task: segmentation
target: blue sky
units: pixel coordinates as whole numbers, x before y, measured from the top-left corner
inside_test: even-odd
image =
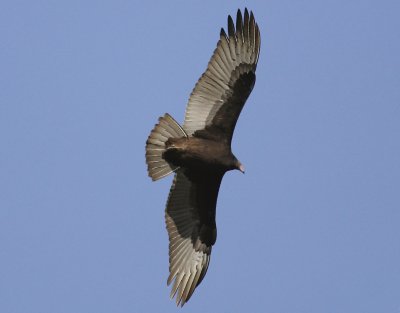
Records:
[[[254,12],[261,31],[262,45],[255,87],[239,119],[233,142],[234,153],[246,167],[246,174],[233,172],[226,174],[220,191],[217,210],[218,238],[207,275],[183,310],[190,312],[371,312],[400,313],[400,25],[398,1],[281,1],[179,1],[173,2],[91,1],[1,1],[0,9],[0,311],[5,313],[124,312],[177,312],[166,285],[168,273],[168,240],[164,222],[164,208],[171,182],[171,177],[155,183],[148,178],[144,158],[144,143],[158,117],[168,112],[182,123],[188,95],[205,68],[218,39],[220,27],[226,27],[226,16],[246,6]]]

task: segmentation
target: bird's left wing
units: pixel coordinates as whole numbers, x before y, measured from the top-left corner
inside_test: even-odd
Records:
[[[169,236],[169,268],[170,274],[168,278],[168,286],[173,280],[174,282],[171,292],[171,299],[176,293],[176,303],[182,306],[187,302],[205,275],[209,264],[212,246],[215,242],[216,238],[215,209],[220,184],[222,179],[222,175],[202,175],[194,180],[190,180],[180,169],[176,174],[172,185],[168,200],[165,214],[167,231]]]

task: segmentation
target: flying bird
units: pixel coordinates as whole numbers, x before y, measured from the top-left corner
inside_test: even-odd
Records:
[[[166,226],[169,237],[169,269],[168,286],[172,281],[171,299],[176,295],[176,304],[183,306],[189,299],[206,274],[209,265],[212,248],[216,241],[217,233],[215,217],[217,198],[222,178],[227,171],[238,170],[244,173],[244,167],[231,151],[231,142],[235,126],[241,111],[254,86],[256,78],[255,74],[260,50],[260,31],[252,13],[245,9],[244,14],[237,10],[236,28],[231,16],[228,16],[228,34],[221,28],[219,41],[205,71],[196,84],[191,94],[187,105],[184,122],[182,126],[167,113],[159,119],[146,141],[146,160],[149,176],[155,181],[175,172],[166,207],[165,214]]]

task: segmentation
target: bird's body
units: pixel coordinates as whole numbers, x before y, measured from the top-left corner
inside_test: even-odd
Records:
[[[184,305],[189,299],[206,274],[210,259],[211,251],[217,236],[216,219],[216,204],[222,178],[227,171],[236,169],[244,172],[244,167],[231,152],[231,142],[235,126],[242,109],[255,84],[255,75],[260,49],[260,33],[252,12],[249,14],[246,8],[243,16],[238,9],[236,21],[236,30],[231,16],[228,17],[228,34],[221,28],[220,39],[206,70],[197,83],[189,98],[183,127],[168,114],[164,114],[151,132],[146,143],[146,159],[149,175],[154,181],[176,172],[167,202],[165,214],[166,224],[169,237],[169,271],[168,284],[174,282],[171,293],[171,298],[176,294],[176,303]]]
[[[194,136],[188,138],[184,137],[180,138],[170,138],[166,143],[166,149],[163,155],[164,159],[175,166],[187,169],[189,172],[193,171],[206,172],[210,171],[215,172],[224,173],[237,167],[237,158],[232,154],[230,145],[211,139]]]

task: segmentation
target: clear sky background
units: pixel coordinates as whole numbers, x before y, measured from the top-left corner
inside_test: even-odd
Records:
[[[0,313],[178,312],[166,285],[168,273],[168,240],[164,222],[164,208],[171,182],[171,176],[153,184],[147,175],[144,157],[144,145],[150,131],[160,115],[168,112],[182,123],[187,99],[195,83],[205,69],[228,15],[246,6],[254,12],[263,37],[255,87],[239,119],[233,142],[233,151],[246,167],[246,175],[233,171],[226,175],[220,191],[217,210],[218,238],[207,275],[183,310],[187,312],[292,312],[301,313],[354,312],[400,313],[400,1],[336,1],[158,1],[4,1],[0,2]]]

